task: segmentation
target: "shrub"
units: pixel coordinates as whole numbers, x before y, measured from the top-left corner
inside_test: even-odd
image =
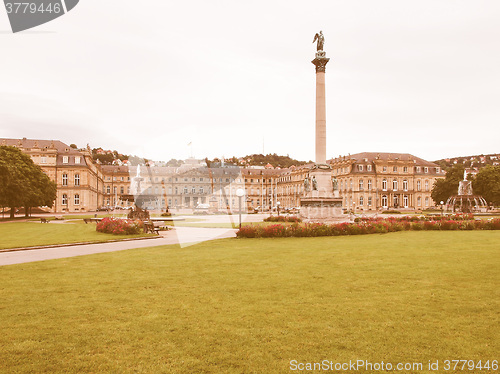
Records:
[[[264,219],[264,222],[292,222],[290,223],[298,222],[302,222],[302,221],[299,217],[295,216],[271,216]]]
[[[126,219],[122,219],[111,217],[106,217],[101,220],[96,226],[96,230],[100,232],[113,234],[118,235],[130,235],[139,234],[141,231],[141,222]]]
[[[469,215],[461,215],[457,218],[464,218],[459,220],[446,219],[432,220],[432,221],[427,218],[420,217],[416,219],[412,217],[402,217],[382,219],[365,218],[361,218],[355,223],[350,223],[346,222],[335,224],[307,223],[303,224],[295,222],[290,225],[277,224],[266,226],[244,226],[237,233],[237,237],[247,237],[251,238],[256,237],[309,237],[330,236],[371,234],[413,230],[417,231],[424,230],[471,230],[475,229],[492,230],[500,230],[500,218],[492,219],[487,221],[479,220],[471,220]]]
[[[401,214],[401,212],[396,210],[385,210],[387,211],[383,211],[382,214]]]

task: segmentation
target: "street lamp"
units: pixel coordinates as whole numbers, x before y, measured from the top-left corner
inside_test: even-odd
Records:
[[[443,211],[444,201],[442,201],[440,202],[441,212],[441,216],[443,216]]]
[[[279,217],[280,213],[280,203],[281,205],[280,201],[277,201],[277,214]]]
[[[236,191],[236,194],[238,198],[239,204],[239,227],[241,230],[241,205],[242,197],[243,197],[245,193],[243,189],[242,188],[238,188]]]

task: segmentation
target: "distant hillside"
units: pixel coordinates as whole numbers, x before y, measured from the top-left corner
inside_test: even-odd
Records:
[[[242,157],[236,157],[226,158],[222,161],[227,165],[230,164],[239,166],[243,167],[250,166],[265,166],[269,164],[274,168],[287,168],[293,165],[297,166],[302,165],[308,163],[305,161],[300,161],[293,159],[288,156],[281,156],[274,153],[265,155],[261,154],[255,154],[249,155]],[[206,160],[211,165],[215,164],[219,164],[222,160],[218,158],[211,160]]]
[[[434,162],[439,165],[446,170],[457,164],[461,164],[468,168],[473,168],[480,169],[488,165],[500,165],[500,153],[495,154],[468,156],[463,156],[443,159],[435,161]]]

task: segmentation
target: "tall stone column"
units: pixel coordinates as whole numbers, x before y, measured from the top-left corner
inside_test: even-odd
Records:
[[[325,57],[326,53],[322,51],[318,51],[316,54],[316,58],[312,61],[316,68],[316,142],[315,146],[316,158],[315,160],[316,164],[326,164],[326,106],[325,83],[325,69],[329,59]]]

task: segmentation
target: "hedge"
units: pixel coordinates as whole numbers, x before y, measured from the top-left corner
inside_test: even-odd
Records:
[[[443,230],[500,230],[500,218],[489,220],[473,220],[467,219],[457,220],[447,219],[428,221],[420,221],[396,219],[392,218],[379,220],[365,221],[354,223],[325,224],[321,223],[304,223],[306,224],[294,223],[291,225],[277,224],[265,226],[252,225],[244,226],[236,233],[238,238],[259,238],[282,237],[313,237],[326,236],[359,235],[400,231]]]

